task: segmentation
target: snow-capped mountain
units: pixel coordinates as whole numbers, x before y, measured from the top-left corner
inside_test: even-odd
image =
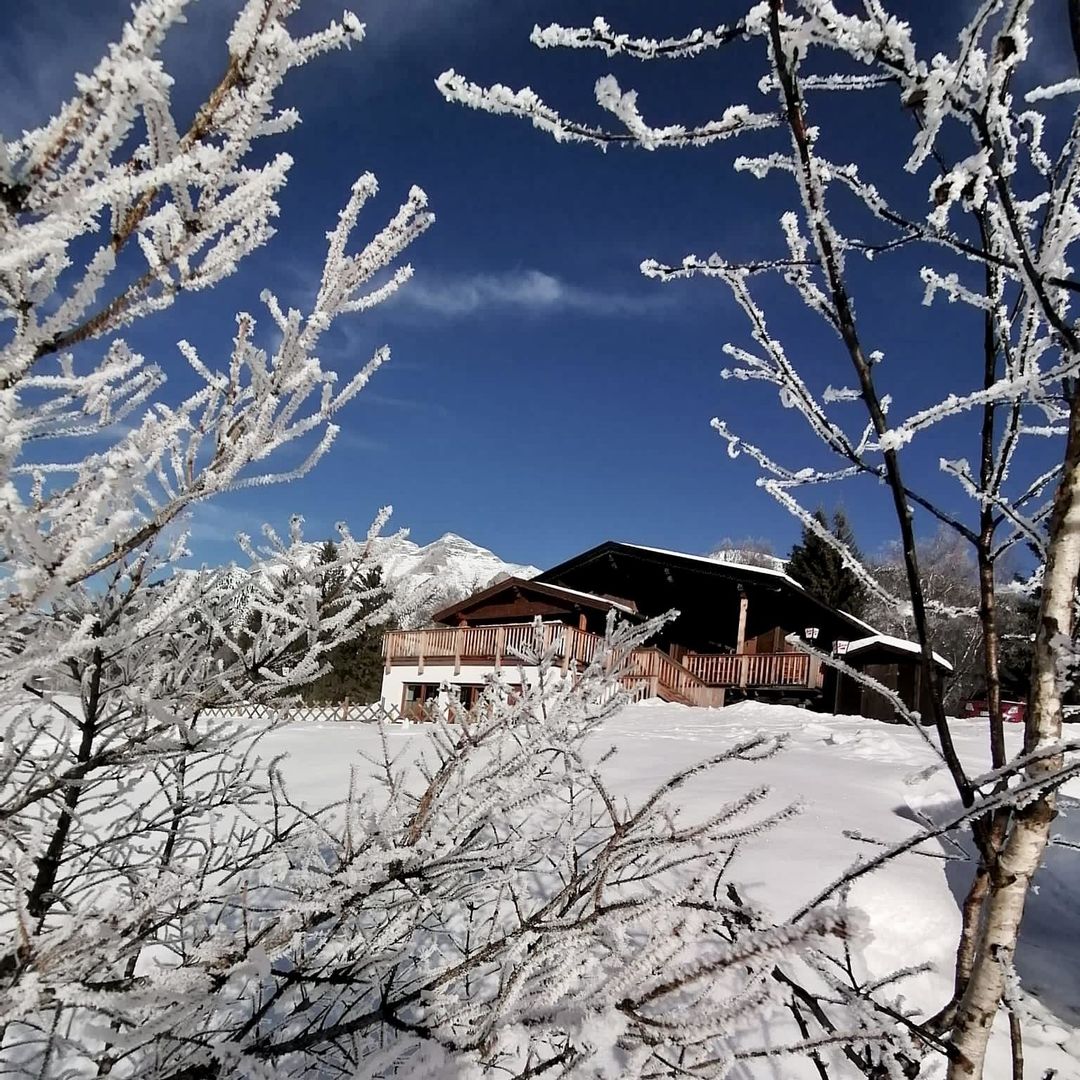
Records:
[[[541,572],[537,567],[506,562],[489,550],[453,533],[448,533],[428,544],[422,545],[393,536],[376,538],[373,554],[381,569],[384,584],[393,595],[401,624],[406,628],[421,626],[438,610],[507,577],[531,578]],[[241,621],[246,615],[251,589],[260,575],[277,578],[284,572],[284,562],[271,558],[254,571],[232,565],[216,570],[216,586],[227,599],[227,606]],[[298,565],[306,566],[318,563],[323,543],[303,543],[295,554]]]
[[[381,561],[385,583],[399,596],[404,608],[411,612],[408,622],[415,626],[427,620],[433,612],[509,576],[529,578],[541,572],[536,566],[507,563],[491,551],[453,533],[448,533],[424,546],[406,540],[392,543]]]

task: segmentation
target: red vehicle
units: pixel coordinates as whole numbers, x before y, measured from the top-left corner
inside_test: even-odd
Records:
[[[1020,701],[1003,700],[1001,703],[1002,707],[1003,721],[1011,723],[1024,723],[1026,716],[1027,703]],[[989,715],[988,703],[985,697],[973,697],[965,702],[963,706],[963,716],[971,718]]]

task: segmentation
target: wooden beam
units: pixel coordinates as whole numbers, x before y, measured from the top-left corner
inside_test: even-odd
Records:
[[[740,587],[739,594],[739,614],[737,630],[736,650],[737,654],[744,654],[748,606],[748,598],[745,592]],[[746,688],[749,680],[749,656],[742,655],[739,664],[739,684],[741,688]]]
[[[469,622],[476,623],[499,621],[509,618],[529,618],[536,615],[547,616],[566,616],[570,610],[569,605],[559,603],[555,600],[530,600],[526,598],[515,603],[491,604],[478,605],[470,611]]]
[[[736,652],[740,653],[744,651],[747,620],[748,604],[748,598],[745,592],[740,590],[738,627],[737,629]]]

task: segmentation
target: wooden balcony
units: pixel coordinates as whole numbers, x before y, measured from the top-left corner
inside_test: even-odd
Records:
[[[679,661],[657,648],[641,648],[633,652],[623,684],[641,697],[655,697],[687,704],[707,706],[723,705],[726,688],[748,691],[788,689],[810,691],[821,688],[821,663],[804,653],[711,654],[687,653]],[[533,648],[535,639],[532,623],[489,626],[390,631],[384,636],[383,653],[387,670],[394,664],[414,664],[421,675],[426,664],[453,665],[455,675],[460,674],[463,665],[480,664],[496,667],[519,663],[514,651]],[[579,669],[594,660],[604,642],[601,636],[566,625],[551,623],[542,625],[543,648],[555,647],[563,672]]]
[[[712,654],[688,653],[682,657],[682,664],[708,686],[754,688],[789,688],[820,689],[822,674],[820,661],[806,653],[798,652],[781,653],[733,654]]]
[[[510,624],[496,626],[435,628],[391,631],[383,636],[383,654],[387,668],[396,663],[416,663],[421,674],[426,663],[453,664],[458,675],[462,664],[490,664],[499,669],[504,662],[513,665],[519,663],[515,653],[522,650],[532,650],[535,646],[535,627],[531,624]],[[556,623],[542,624],[544,649],[558,643],[565,670],[570,663],[587,664],[595,657],[604,639],[598,635]]]

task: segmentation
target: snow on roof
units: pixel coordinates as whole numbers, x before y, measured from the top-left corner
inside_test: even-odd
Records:
[[[602,605],[606,605],[626,613],[634,615],[639,614],[636,608],[608,597],[581,591],[545,582],[537,582],[536,584],[548,589],[569,595],[590,600]]]
[[[874,635],[848,643],[847,654],[877,645],[881,645],[903,651],[918,654],[922,652],[919,644],[912,641],[883,634],[875,633]],[[932,656],[942,667],[949,671],[953,671],[953,666],[936,652]]]
[[[714,566],[728,567],[780,578],[804,592],[804,587],[784,571],[767,567],[715,559],[710,557],[626,542],[619,542],[621,546],[654,553],[676,557],[699,562]]]

